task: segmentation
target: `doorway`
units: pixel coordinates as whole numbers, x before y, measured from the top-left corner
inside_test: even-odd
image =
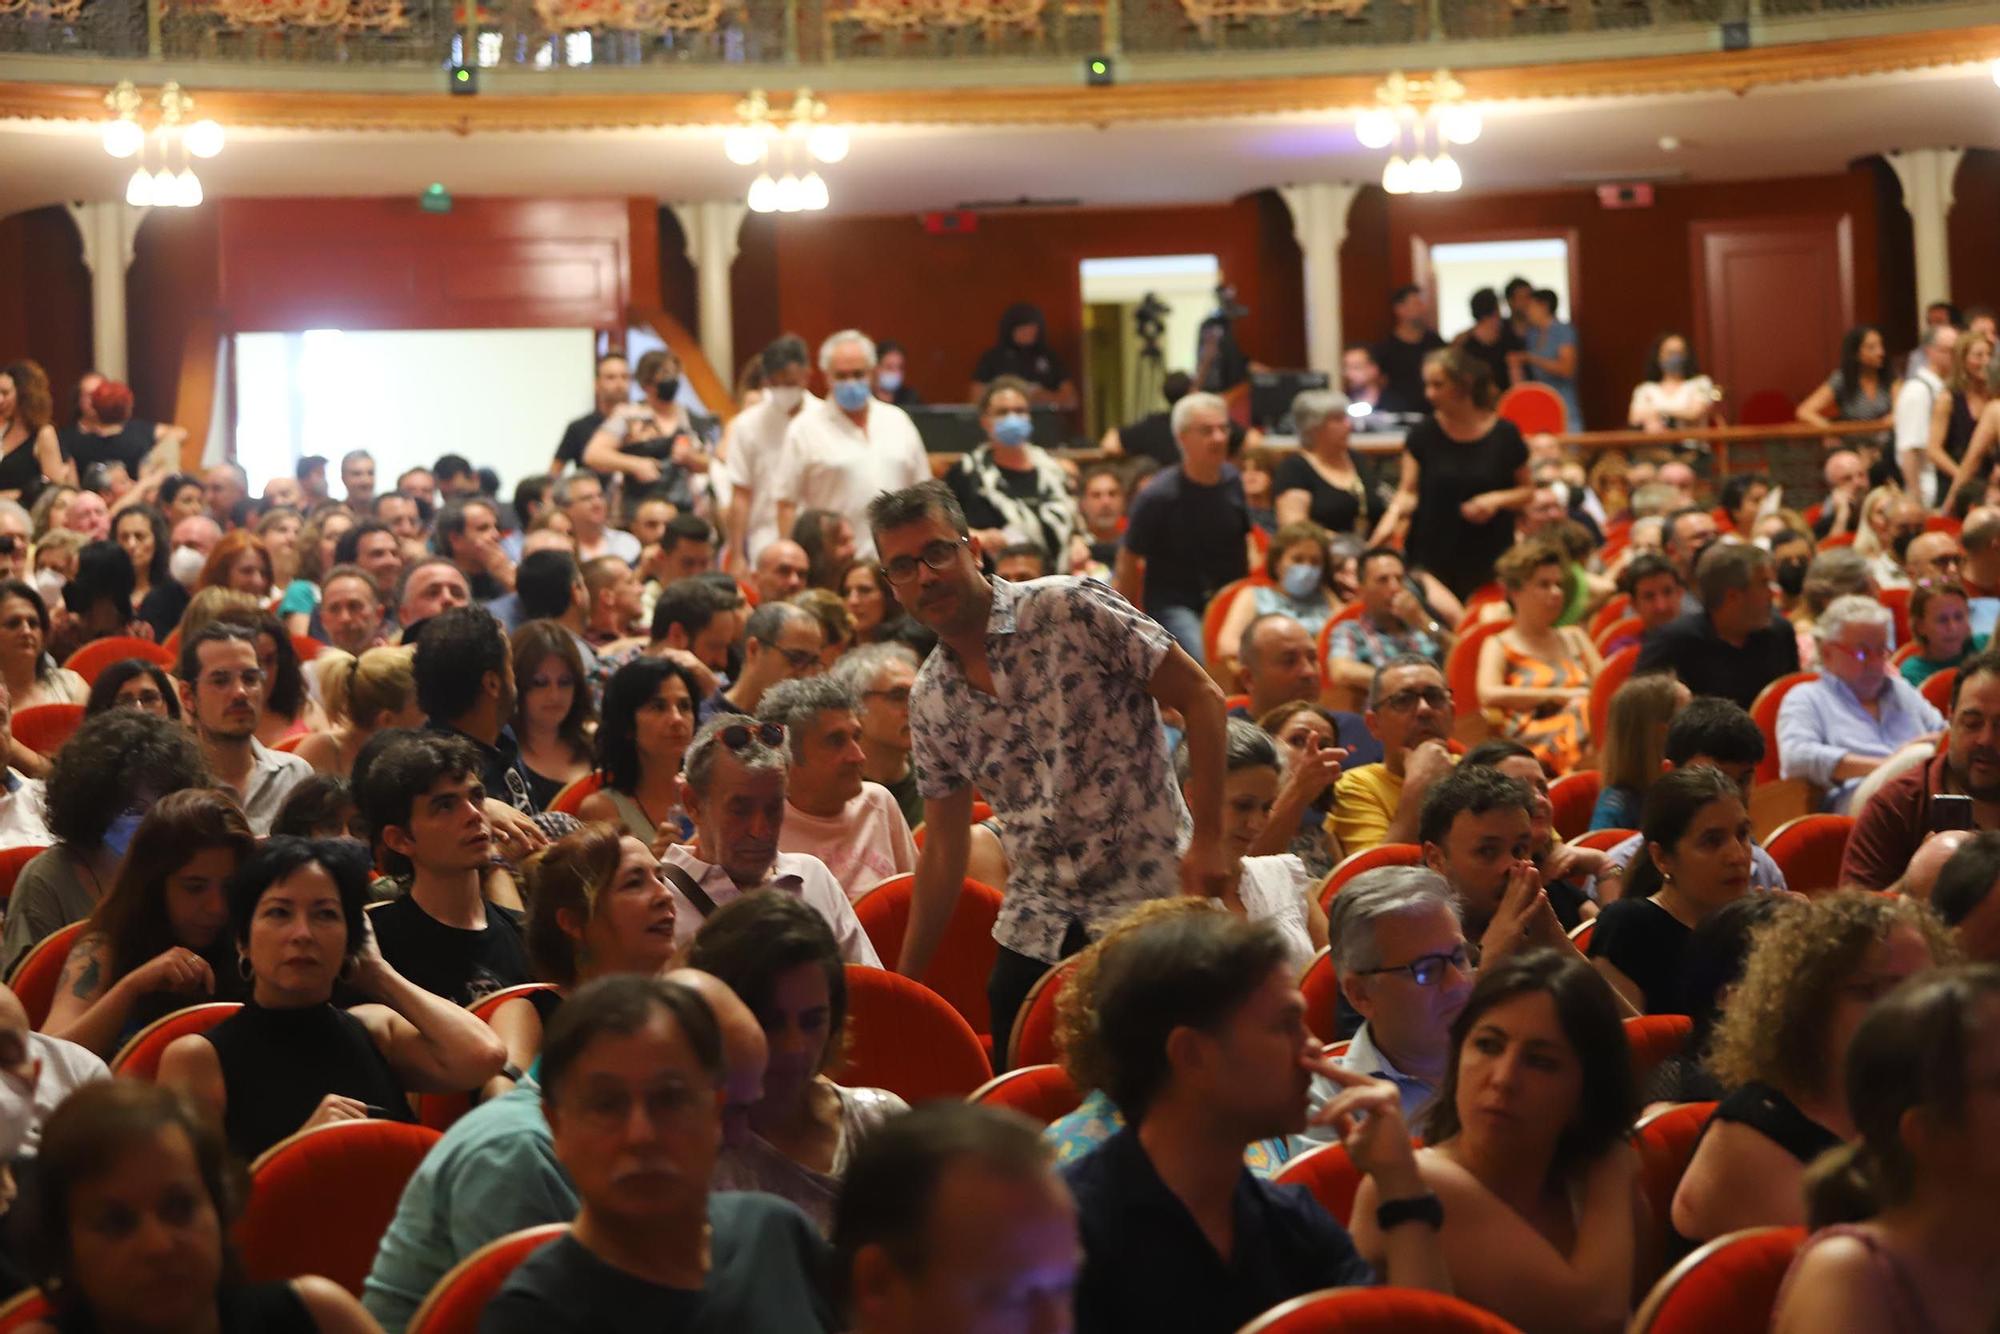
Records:
[[[1083,259],[1080,268],[1085,333],[1083,382],[1089,387],[1084,421],[1091,440],[1108,430],[1165,408],[1161,387],[1169,371],[1193,372],[1201,322],[1212,313],[1221,270],[1217,257],[1210,254]]]
[[[1440,335],[1449,341],[1471,326],[1470,301],[1475,292],[1488,287],[1503,298],[1506,285],[1521,277],[1537,288],[1556,292],[1560,319],[1574,322],[1575,239],[1567,234],[1545,235],[1508,234],[1480,236],[1463,235],[1446,238],[1413,238],[1415,276],[1431,303],[1433,320]]]

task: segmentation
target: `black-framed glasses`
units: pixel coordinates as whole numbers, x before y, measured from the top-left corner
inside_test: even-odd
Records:
[[[1418,986],[1429,987],[1439,983],[1447,967],[1455,968],[1463,974],[1469,971],[1470,959],[1467,947],[1463,943],[1450,953],[1425,955],[1401,965],[1383,967],[1361,971],[1360,975],[1367,976],[1391,973],[1407,973]]]
[[[916,556],[905,555],[897,557],[878,567],[885,578],[894,584],[905,584],[916,576],[919,562],[933,571],[941,571],[949,567],[956,558],[959,550],[968,544],[968,537],[961,537],[953,541],[939,539],[925,545]]]
[[[1419,703],[1427,705],[1434,711],[1442,711],[1452,703],[1452,695],[1448,689],[1436,686],[1424,688],[1407,688],[1381,699],[1376,707],[1399,713],[1413,711]]]
[[[805,672],[821,664],[820,654],[812,650],[798,649],[789,649],[774,645],[772,650],[780,654],[793,671]]]
[[[786,736],[785,725],[772,721],[729,724],[716,733],[717,739],[732,752],[741,753],[749,748],[753,740],[767,747],[776,748],[783,745]]]

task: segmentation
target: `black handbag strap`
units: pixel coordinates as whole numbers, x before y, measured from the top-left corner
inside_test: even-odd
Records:
[[[692,905],[704,920],[716,910],[717,906],[711,896],[682,868],[667,859],[659,863],[661,870]]]

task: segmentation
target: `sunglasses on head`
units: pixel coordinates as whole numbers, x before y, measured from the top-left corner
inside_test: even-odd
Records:
[[[786,734],[784,726],[776,722],[730,724],[717,732],[717,739],[734,753],[747,750],[754,741],[775,749],[784,743]]]

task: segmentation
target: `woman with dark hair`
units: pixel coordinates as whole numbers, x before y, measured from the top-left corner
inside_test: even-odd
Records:
[[[110,540],[95,540],[84,545],[78,554],[75,570],[63,587],[47,649],[52,660],[66,661],[85,645],[99,639],[129,635],[142,627],[135,625],[131,596],[133,574],[127,554]]]
[[[1628,410],[1628,425],[1653,434],[1677,429],[1718,424],[1720,391],[1701,370],[1689,340],[1677,331],[1660,334],[1650,348],[1642,382],[1634,389]]]
[[[181,713],[177,690],[162,666],[144,659],[130,658],[115,662],[101,672],[92,687],[85,708],[85,717],[92,717],[114,708],[135,708],[165,719],[179,721]]]
[[[1887,357],[1886,344],[1879,327],[1859,324],[1846,332],[1841,342],[1839,366],[1795,411],[1798,422],[1823,427],[1834,421],[1873,422],[1891,415],[1897,382]],[[1865,459],[1889,446],[1890,433],[1882,432],[1827,439],[1827,443],[1861,450]]]
[[[157,493],[157,506],[165,518],[170,528],[181,520],[207,513],[203,482],[199,477],[183,473],[174,473],[160,480]]]
[[[1265,551],[1264,564],[1268,582],[1248,585],[1233,595],[1217,633],[1218,648],[1216,669],[1224,679],[1234,679],[1242,636],[1246,628],[1261,615],[1282,614],[1299,623],[1314,639],[1339,608],[1341,601],[1334,588],[1335,558],[1332,549],[1332,535],[1314,522],[1302,521],[1278,528]]]
[[[854,626],[856,642],[864,644],[882,642],[894,637],[899,627],[909,621],[892,587],[873,562],[858,562],[848,566],[839,578],[839,590]]]
[[[301,1128],[353,1119],[413,1120],[409,1092],[465,1093],[501,1072],[506,1053],[498,1037],[470,1012],[412,984],[383,959],[363,914],[370,868],[367,850],[352,841],[272,837],[234,873],[227,885],[230,920],[249,996],[243,1010],[204,1034],[177,1039],[161,1057],[158,1082],[186,1093],[223,1124],[231,1148],[247,1160]],[[335,985],[343,981],[370,1002],[339,1010],[333,1003]]]
[[[823,1233],[829,1230],[842,1176],[856,1144],[869,1130],[909,1107],[899,1096],[885,1090],[839,1086],[825,1076],[842,1055],[847,1000],[845,966],[831,929],[819,912],[789,893],[754,893],[724,904],[703,923],[686,958],[687,966],[714,975],[732,989],[764,1027],[770,1051],[762,1097],[748,1108],[748,1128],[742,1142],[727,1144],[717,1158],[712,1183],[713,1189],[763,1191],[790,1200],[812,1217]]]
[[[234,800],[216,788],[189,788],[162,797],[139,825],[116,881],[91,916],[91,923],[70,950],[44,1030],[109,1058],[132,1033],[170,1011],[206,1000],[241,1000],[244,994],[229,946],[228,909],[222,888],[237,866],[255,850],[255,839]]]
[[[566,785],[590,773],[592,756],[588,732],[594,720],[588,678],[574,637],[563,626],[551,620],[533,620],[522,625],[511,637],[511,654],[518,691],[513,726],[530,791],[538,809],[547,809]]]
[[[1857,1138],[1814,1163],[1805,1184],[1809,1225],[1818,1229],[1796,1256],[1778,1297],[1772,1327],[1775,1334],[1803,1334],[1835,1329],[1883,1331],[1990,1331],[2000,1326],[2000,1231],[1993,1226],[2000,1201],[2000,968],[1985,965],[1936,971],[1908,982],[1874,1005],[1856,1031],[1848,1054],[1845,1102]]]
[[[9,968],[30,946],[69,923],[91,916],[117,876],[123,859],[144,816],[162,795],[185,788],[211,786],[213,781],[198,744],[184,727],[138,709],[113,709],[85,720],[57,755],[45,785],[46,824],[58,842],[24,866],[7,905],[4,933],[0,938],[0,969]]]
[[[112,522],[111,537],[129,557],[134,573],[133,613],[149,591],[170,582],[169,565],[170,540],[166,522],[159,510],[150,505],[138,504],[121,511]]]
[[[1038,306],[1024,301],[1007,307],[1000,318],[995,344],[982,354],[974,370],[968,400],[978,404],[989,384],[1003,377],[1014,377],[1029,384],[1031,403],[1067,409],[1076,406],[1076,387],[1062,361],[1054,354],[1048,342],[1045,317]]]
[[[48,378],[40,365],[32,360],[20,360],[0,368],[0,497],[29,505],[46,482],[75,484],[75,469],[63,459],[52,419],[52,400]]]
[[[837,586],[840,572],[853,562],[856,546],[853,524],[846,516],[825,509],[806,509],[798,514],[791,531],[792,538],[808,557],[807,584],[812,588],[831,589]]]
[[[604,786],[584,799],[577,812],[582,821],[609,823],[652,846],[662,835],[677,843],[691,838],[694,830],[681,805],[680,768],[696,727],[696,707],[702,695],[692,673],[676,662],[643,656],[620,668],[605,687],[602,719],[597,734],[597,759]]]
[[[1751,825],[1740,787],[1716,768],[1694,764],[1665,775],[1647,791],[1641,828],[1646,842],[1629,874],[1623,896],[1600,912],[1590,942],[1591,961],[1632,1005],[1647,1014],[1677,1013],[1681,957],[1691,934],[1709,915],[1750,891]]]
[[[1012,543],[1031,543],[1041,550],[1050,573],[1068,572],[1086,553],[1079,539],[1085,527],[1062,467],[1052,455],[1032,442],[1033,424],[1030,407],[1034,387],[1018,378],[1005,374],[987,384],[978,399],[979,423],[986,439],[964,456],[943,478],[964,511],[969,526],[990,557]]]
[[[1273,738],[1281,755],[1281,794],[1305,805],[1281,850],[1297,856],[1313,879],[1323,877],[1339,859],[1340,845],[1326,821],[1333,808],[1334,785],[1340,774],[1338,723],[1331,713],[1312,701],[1292,701],[1272,709],[1257,720],[1258,726]],[[1282,824],[1275,806],[1273,824]]]
[[[1492,411],[1497,397],[1489,367],[1459,347],[1432,351],[1423,362],[1424,394],[1434,413],[1414,426],[1406,437],[1397,492],[1368,544],[1383,546],[1408,523],[1407,551],[1412,566],[1427,570],[1462,600],[1490,580],[1495,562],[1514,540],[1514,513],[1526,505],[1532,494],[1527,448],[1518,428]]]
[[[884,339],[877,344],[877,363],[873,378],[874,393],[878,400],[904,408],[923,405],[923,400],[910,386],[907,381],[908,359],[907,348],[898,340]]]
[[[0,681],[5,683],[14,713],[44,704],[85,702],[89,688],[78,674],[60,666],[48,651],[51,626],[47,605],[34,587],[18,580],[0,581]],[[38,774],[45,770],[45,762],[37,762],[20,742],[14,741],[11,762],[18,768],[25,757]]]
[[[213,1123],[177,1093],[139,1081],[122,1079],[93,1082],[69,1096],[49,1118],[40,1144],[35,1187],[24,1204],[22,1225],[33,1277],[54,1308],[49,1319],[24,1325],[24,1334],[80,1334],[84,1331],[206,1330],[245,1334],[379,1334],[379,1328],[350,1294],[329,1279],[311,1276],[254,1285],[241,1280],[228,1234],[248,1187]]]
[[[316,709],[309,696],[297,650],[278,618],[266,610],[249,615],[239,614],[222,617],[245,625],[253,630],[259,667],[264,672],[265,694],[257,735],[258,742],[273,749],[285,738],[310,733]]]
[[[1640,1105],[1617,997],[1572,950],[1539,949],[1488,963],[1451,1028],[1450,1064],[1422,1131],[1428,1146],[1417,1154],[1418,1171],[1443,1204],[1442,1245],[1455,1294],[1525,1330],[1610,1332],[1623,1328],[1642,1267],[1637,1156],[1625,1141]],[[1365,1180],[1356,1196],[1351,1227],[1357,1249],[1381,1271],[1386,1249],[1374,1216],[1379,1202],[1373,1180]]]
[[[1873,1002],[1916,973],[1959,957],[1946,929],[1923,903],[1852,890],[1794,904],[1753,931],[1742,975],[1723,1007],[1707,1050],[1706,1068],[1727,1091],[1703,1133],[1672,1200],[1671,1222],[1682,1244],[1698,1243],[1744,1227],[1803,1223],[1802,1181],[1811,1161],[1855,1134],[1841,1094],[1851,1039]]]
[[[356,800],[351,786],[345,776],[329,773],[315,773],[292,789],[272,822],[271,833],[308,839],[350,838],[367,845],[370,832],[359,818]]]

